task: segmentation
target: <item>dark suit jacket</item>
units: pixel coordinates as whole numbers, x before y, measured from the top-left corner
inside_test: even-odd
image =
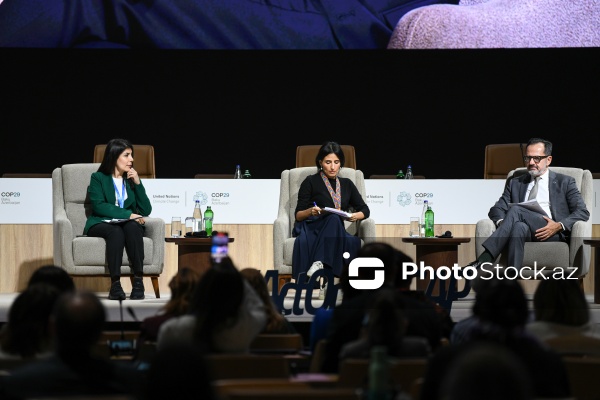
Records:
[[[566,175],[557,173],[549,170],[549,184],[550,206],[553,221],[562,223],[566,230],[563,234],[568,238],[571,230],[576,221],[587,221],[589,218],[589,212],[586,207],[585,203],[578,189],[574,178]],[[531,177],[528,173],[512,179],[507,184],[501,197],[490,210],[488,214],[489,218],[496,223],[499,220],[504,218],[509,208],[508,204],[522,202],[524,199],[528,186],[531,181]]]
[[[213,0],[155,0],[141,1],[119,0],[19,0],[5,2],[0,9],[0,47],[118,47],[203,49],[386,49],[393,30],[399,19],[410,10],[426,5],[440,3],[458,4],[458,0]]]
[[[151,203],[146,193],[142,181],[138,186],[126,180],[126,187],[127,197],[122,208],[116,205],[116,197],[114,183],[111,175],[106,175],[101,172],[94,172],[91,176],[90,184],[88,187],[88,192],[92,207],[92,214],[88,217],[84,230],[85,235],[90,227],[96,224],[101,223],[103,219],[114,219],[129,218],[133,213],[147,216],[151,213],[152,209]]]

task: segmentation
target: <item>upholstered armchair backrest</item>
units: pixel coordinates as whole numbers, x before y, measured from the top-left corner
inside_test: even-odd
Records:
[[[87,190],[90,182],[90,177],[92,173],[97,171],[100,163],[83,163],[81,164],[71,164],[63,165],[60,170],[60,183],[63,190],[55,192],[55,196],[62,196],[62,207],[64,207],[67,217],[71,222],[73,229],[73,239],[78,235],[82,235],[87,218],[91,213],[91,205],[89,201]],[[60,199],[55,199],[54,206],[61,207]]]

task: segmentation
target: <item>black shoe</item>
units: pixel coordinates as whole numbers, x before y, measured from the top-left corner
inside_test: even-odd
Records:
[[[479,275],[481,266],[483,262],[479,260],[476,260],[466,265],[466,267],[474,267],[477,271],[477,275],[471,281],[467,281],[464,290],[460,293],[466,297],[471,288],[476,293],[480,287],[482,279]]]
[[[145,292],[143,282],[143,278],[141,277],[134,277],[132,288],[132,293],[131,291],[130,298],[131,300],[135,300],[144,299],[145,297]]]
[[[124,300],[126,299],[126,295],[121,285],[120,281],[116,281],[111,284],[111,286],[110,291],[108,297],[111,300]]]
[[[477,269],[479,269],[482,264],[482,261],[476,260],[475,260],[465,266],[465,267],[470,266],[468,267],[473,267]]]

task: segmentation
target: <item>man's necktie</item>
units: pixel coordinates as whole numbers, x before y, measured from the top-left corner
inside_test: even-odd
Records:
[[[537,195],[538,189],[538,185],[540,177],[536,177],[535,180],[535,182],[529,194],[528,199],[529,200],[535,199]]]

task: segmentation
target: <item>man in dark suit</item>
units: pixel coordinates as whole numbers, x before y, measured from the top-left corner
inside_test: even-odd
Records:
[[[556,241],[569,242],[571,230],[576,221],[587,221],[590,216],[574,178],[548,170],[552,160],[552,142],[539,138],[533,138],[528,141],[524,158],[529,173],[515,178],[508,182],[501,197],[489,211],[488,216],[497,226],[496,231],[483,242],[484,251],[477,260],[468,265],[478,268],[484,263],[491,263],[506,248],[508,258],[508,265],[518,269],[522,266],[525,242],[534,241]],[[544,211],[546,215],[521,207],[511,207],[508,203],[518,203],[535,198]]]
[[[136,1],[124,0],[5,0],[0,5],[0,47],[125,47],[191,49],[385,49],[397,22],[406,12],[421,6],[439,3],[457,4],[458,0],[274,0],[267,1],[247,0],[187,0],[183,1],[163,0]]]

